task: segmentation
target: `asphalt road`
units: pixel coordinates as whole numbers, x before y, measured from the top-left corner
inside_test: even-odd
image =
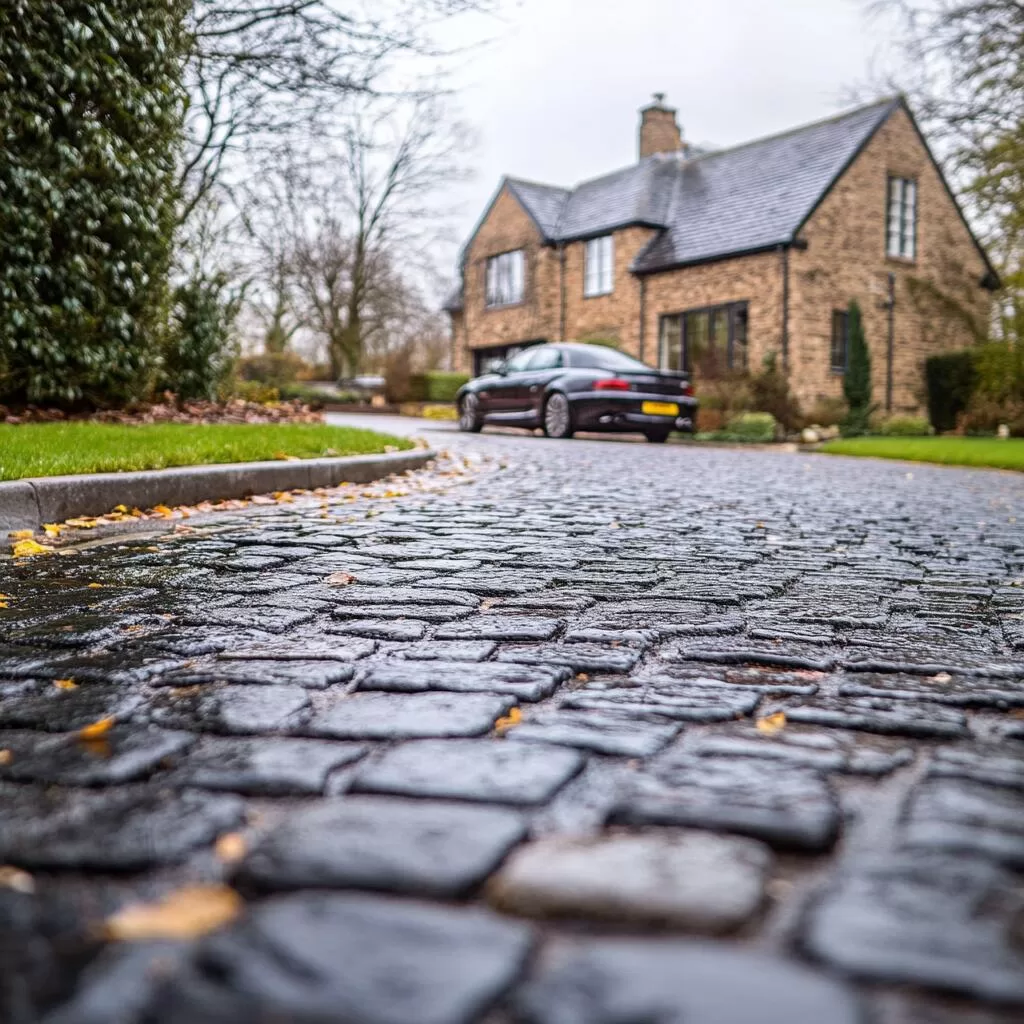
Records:
[[[419,435],[449,454],[434,471],[341,497],[260,509],[199,530],[0,566],[0,625],[0,955],[0,1021],[339,1022],[366,1024],[611,1024],[660,1021],[693,1024],[1010,1024],[1024,1013],[1024,657],[1024,478],[1018,475],[795,454],[454,432],[445,424],[360,417],[370,427]],[[128,903],[156,901],[193,884],[227,884],[243,895],[245,912],[212,936],[164,943],[104,943],[97,924]]]

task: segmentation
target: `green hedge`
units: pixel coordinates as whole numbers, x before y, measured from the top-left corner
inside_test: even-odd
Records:
[[[458,391],[470,379],[466,374],[442,371],[427,371],[429,372],[413,375],[410,379],[410,400],[417,402],[453,402]]]
[[[155,380],[163,336],[168,328],[170,265],[185,95],[181,82],[189,4],[184,0],[5,0],[0,5],[0,381],[0,398],[40,402],[113,404],[144,396]]]
[[[978,372],[976,362],[978,349],[939,354],[928,358],[925,363],[925,377],[927,390],[929,417],[932,425],[938,433],[955,429],[959,417],[967,408],[978,381]]]
[[[926,419],[918,417],[902,416],[894,416],[883,422],[877,432],[884,436],[901,436],[905,437],[920,436],[927,436],[932,433],[932,429]]]

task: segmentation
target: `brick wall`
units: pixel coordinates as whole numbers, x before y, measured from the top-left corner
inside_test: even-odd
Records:
[[[896,274],[896,302],[894,318],[893,412],[910,413],[922,411],[923,362],[929,354],[970,345],[975,338],[965,321],[934,293],[936,289],[972,315],[979,324],[987,323],[991,295],[978,284],[986,268],[905,111],[899,109],[884,124],[821,204],[801,233],[809,247],[791,253],[790,378],[795,393],[806,408],[823,396],[841,396],[842,378],[829,372],[832,310],[844,308],[855,297],[861,306],[871,356],[874,402],[884,406],[886,390],[888,311],[880,306],[887,296],[889,271]],[[887,181],[890,175],[917,179],[918,231],[916,262],[892,259],[885,256]]]
[[[452,320],[456,338],[457,367],[464,372],[471,372],[472,360],[466,345],[479,348],[540,339],[557,340],[559,324],[559,269],[557,252],[544,244],[536,225],[506,186],[494,202],[488,215],[471,242],[464,267],[464,292],[461,325]],[[523,303],[494,309],[486,309],[486,266],[488,257],[523,248],[525,256]],[[460,332],[464,338],[461,344],[458,339]]]
[[[638,253],[656,233],[653,229],[631,228],[614,233],[614,288],[612,294],[587,298],[584,294],[586,242],[567,243],[564,250],[565,270],[565,303],[566,317],[565,340],[584,341],[593,338],[617,339],[622,350],[635,354],[639,351],[640,320],[640,280],[629,272],[629,268]]]
[[[772,252],[752,255],[655,274],[648,277],[646,287],[644,360],[654,364],[658,360],[659,316],[736,301],[748,301],[748,363],[751,370],[759,369],[767,352],[781,349],[782,321],[782,287],[781,254]]]

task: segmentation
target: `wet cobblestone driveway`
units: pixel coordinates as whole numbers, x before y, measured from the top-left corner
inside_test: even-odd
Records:
[[[0,1020],[60,1024],[251,1022],[627,1024],[940,1024],[1020,1021],[1024,997],[1024,479],[1017,476],[806,456],[482,435],[452,445],[486,457],[471,477],[439,477],[444,489],[331,505],[298,503],[215,520],[190,533],[124,541],[74,554],[0,564],[4,639],[0,657],[0,908]],[[232,925],[199,940],[103,944],[96,926],[125,904],[157,900],[189,883],[221,881],[240,890],[248,908]],[[91,740],[75,730],[110,719]]]

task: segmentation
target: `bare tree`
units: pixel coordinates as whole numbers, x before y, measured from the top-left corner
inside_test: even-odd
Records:
[[[935,142],[959,195],[999,266],[1005,289],[1004,330],[1024,340],[1024,2],[1020,0],[871,0],[867,10],[895,26],[901,60],[896,82],[910,96],[928,134]]]
[[[264,150],[268,138],[315,136],[335,116],[338,102],[357,96],[410,91],[393,80],[383,81],[396,59],[443,58],[430,37],[438,22],[455,14],[489,9],[499,0],[376,0],[364,5],[355,0],[194,0],[190,25],[192,45],[185,76],[191,100],[186,117],[186,150],[181,172],[183,221],[213,188],[223,183],[233,153]]]

